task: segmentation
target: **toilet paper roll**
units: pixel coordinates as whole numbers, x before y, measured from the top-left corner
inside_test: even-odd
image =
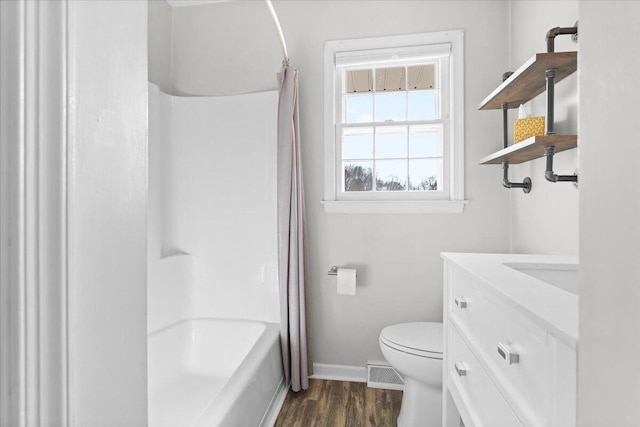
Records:
[[[337,273],[337,293],[341,295],[349,295],[354,296],[356,293],[356,269],[346,268],[338,268]]]

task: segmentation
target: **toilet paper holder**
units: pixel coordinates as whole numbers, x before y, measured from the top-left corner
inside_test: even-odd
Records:
[[[329,275],[331,275],[336,276],[338,271],[338,267],[333,265],[327,273]],[[357,278],[357,274],[356,272],[356,276]]]

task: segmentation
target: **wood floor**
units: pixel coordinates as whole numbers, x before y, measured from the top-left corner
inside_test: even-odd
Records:
[[[401,406],[402,392],[370,388],[364,383],[310,379],[310,384],[307,390],[296,393],[289,391],[274,427],[374,427],[394,427]]]

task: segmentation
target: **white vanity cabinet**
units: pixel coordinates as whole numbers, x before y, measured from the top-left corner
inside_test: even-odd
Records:
[[[525,426],[566,427],[575,426],[576,400],[577,296],[552,284],[522,272],[538,269],[563,278],[572,268],[577,278],[577,259],[570,257],[547,257],[524,255],[475,254],[448,254],[444,254],[444,346],[443,409],[445,427],[474,426],[496,427]],[[532,266],[521,271],[509,265]]]

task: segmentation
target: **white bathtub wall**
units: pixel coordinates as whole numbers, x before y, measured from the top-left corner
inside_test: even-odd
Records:
[[[173,97],[163,94],[170,102],[162,104],[171,111],[163,115],[170,118],[169,143],[162,148],[163,166],[163,253],[168,254],[179,252],[192,254],[195,260],[194,285],[187,317],[213,317],[251,319],[277,322],[279,318],[277,271],[276,210],[276,123],[277,92],[269,92],[226,97]]]
[[[191,317],[191,295],[193,295],[194,285],[195,257],[187,254],[174,255],[148,262],[148,288],[147,292],[148,314],[147,318],[148,334],[184,319]]]
[[[149,134],[148,153],[148,202],[147,225],[147,264],[160,259],[162,250],[163,228],[164,217],[163,212],[163,193],[164,183],[163,146],[167,144],[169,138],[170,122],[170,98],[162,93],[157,85],[150,83],[148,87],[148,115],[149,125],[148,130]],[[153,286],[152,282],[148,280],[148,287]]]
[[[149,83],[149,139],[148,154],[149,158],[148,175],[147,248],[147,333],[150,333],[185,318],[189,315],[190,295],[193,291],[194,275],[194,257],[187,255],[178,255],[168,256],[163,245],[166,202],[162,191],[166,187],[165,158],[162,154],[170,142],[171,118],[171,98],[162,93],[157,85]]]

